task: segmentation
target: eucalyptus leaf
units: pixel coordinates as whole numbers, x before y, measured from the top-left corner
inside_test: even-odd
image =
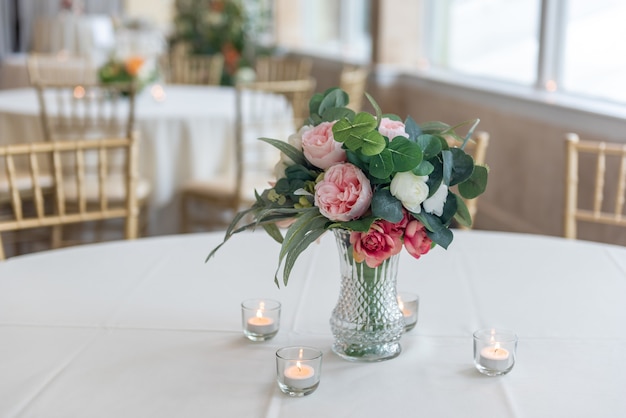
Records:
[[[340,89],[336,88],[328,89],[323,99],[320,104],[317,113],[322,116],[328,108],[338,108],[345,107],[348,103],[349,99],[347,93]]]
[[[469,179],[458,185],[458,190],[461,195],[462,196],[467,199],[471,199],[475,198],[484,192],[486,188],[488,180],[488,169],[481,165],[476,165],[473,172]]]
[[[351,231],[360,232],[368,232],[372,224],[377,218],[373,216],[368,216],[362,218],[350,221],[334,223],[328,226],[328,228],[340,228],[347,229]]]
[[[382,189],[378,189],[373,195],[371,203],[372,213],[375,217],[384,219],[392,223],[396,223],[401,221],[404,215],[402,209],[402,203],[395,197],[391,193],[386,187]]]
[[[426,160],[422,160],[422,161],[417,167],[412,170],[413,174],[420,176],[424,176],[429,175],[433,172],[434,168],[433,164],[430,162]]]
[[[462,226],[468,227],[468,228],[472,226],[472,219],[468,209],[463,199],[459,196],[453,193],[451,193],[454,197],[456,201],[457,206],[457,210],[455,216],[454,214],[454,219]]]
[[[441,153],[442,158],[443,166],[442,180],[445,185],[450,185],[453,170],[454,166],[454,161],[452,152],[449,150],[443,150]]]
[[[361,137],[362,142],[361,151],[364,155],[369,156],[373,156],[379,154],[384,150],[386,146],[386,142],[383,136],[377,131],[371,131]]]
[[[427,234],[431,240],[437,244],[445,249],[447,249],[450,244],[453,240],[453,233],[450,229],[446,228],[441,229],[434,232],[428,231],[427,230]]]
[[[369,167],[369,171],[371,176],[382,179],[388,177],[392,174],[394,170],[393,161],[391,154],[389,150],[385,149],[384,151],[377,155],[373,156],[370,162]]]
[[[321,115],[321,120],[325,122],[331,122],[340,120],[345,118],[351,121],[355,118],[355,112],[349,108],[343,107],[332,107],[325,110]]]
[[[442,148],[441,143],[437,136],[429,134],[422,134],[417,137],[416,141],[423,151],[424,159],[430,159],[436,156],[441,152]]]
[[[284,238],[280,230],[276,225],[275,223],[267,223],[262,225],[262,226],[268,235],[274,239],[277,243],[282,244]]]
[[[290,144],[284,141],[268,138],[262,137],[258,139],[273,146],[279,150],[297,164],[304,165],[304,166],[308,165],[308,162],[301,151],[294,147]]]
[[[332,128],[334,139],[339,142],[344,142],[352,137],[360,137],[371,131],[375,130],[376,126],[376,119],[370,114],[363,112],[356,114],[353,121],[351,121],[345,118],[337,121]]]
[[[458,148],[452,148],[448,151],[453,154],[454,165],[449,185],[452,186],[466,181],[471,176],[474,169],[474,161],[471,155],[467,154],[462,150]]]
[[[437,133],[441,133],[446,131],[450,129],[450,125],[442,122],[436,121],[430,121],[432,122],[427,122],[423,123],[420,125],[423,132],[432,134]]]
[[[388,148],[392,155],[394,166],[394,170],[399,172],[410,171],[419,165],[422,161],[423,153],[421,148],[415,143],[404,137],[398,137],[390,142]]]
[[[413,142],[415,142],[418,136],[422,134],[422,130],[421,128],[415,121],[412,117],[408,116],[404,122],[405,126],[405,131],[409,136],[409,140]]]
[[[379,105],[369,93],[365,92],[365,94],[368,100],[374,109],[376,113],[375,115],[375,119],[377,122],[375,128],[379,128],[378,127],[382,118],[382,111]]]

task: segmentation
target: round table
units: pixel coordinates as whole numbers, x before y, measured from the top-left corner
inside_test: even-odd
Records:
[[[148,206],[149,214],[147,235],[169,234],[179,232],[179,188],[185,181],[208,179],[225,172],[231,168],[230,164],[233,159],[235,131],[235,88],[221,86],[163,85],[165,98],[155,99],[150,86],[138,94],[136,102],[136,128],[140,135],[139,167],[141,176],[152,184],[152,191]],[[39,113],[39,106],[34,88],[23,88],[0,91],[0,144],[39,141],[44,140]],[[268,96],[264,104],[278,112],[291,111],[283,96]],[[292,127],[283,129],[283,139],[293,131]],[[275,132],[259,132],[257,136],[272,136]]]
[[[119,417],[361,417],[400,416],[454,417],[617,417],[626,416],[626,365],[622,360],[626,345],[626,248],[552,237],[480,231],[455,231],[455,240],[447,251],[439,247],[417,260],[402,252],[397,289],[420,294],[418,326],[401,338],[403,352],[395,359],[378,363],[352,363],[339,358],[330,349],[332,342],[328,320],[339,291],[338,253],[332,234],[325,234],[318,244],[312,244],[296,263],[289,286],[279,289],[273,283],[279,246],[261,231],[236,236],[205,264],[205,257],[222,239],[221,234],[190,234],[82,246],[12,258],[0,264],[0,417]],[[276,384],[275,351],[290,344],[318,347],[324,353],[320,388],[306,398],[291,398],[281,393]],[[509,374],[499,377],[484,377],[473,366],[472,334],[477,328],[512,328],[519,336],[516,365]],[[240,304],[244,298],[274,298],[282,303],[281,328],[274,339],[253,343],[242,334]]]

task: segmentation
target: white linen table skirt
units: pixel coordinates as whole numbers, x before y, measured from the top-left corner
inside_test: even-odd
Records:
[[[325,234],[319,244],[313,244],[296,263],[289,286],[279,289],[272,282],[280,246],[261,232],[235,236],[207,264],[203,261],[210,250],[221,241],[221,234],[192,234],[92,245],[12,258],[0,264],[0,417],[152,417],[369,417],[392,416],[461,417],[626,417],[626,365],[623,359],[626,348],[626,248],[550,237],[477,231],[455,231],[456,239],[447,251],[437,247],[417,261],[403,251],[399,269],[399,289],[420,294],[418,327],[403,336],[401,356],[381,363],[350,363],[331,353],[332,338],[328,321],[339,291],[338,255],[332,234]],[[316,392],[304,398],[290,398],[280,393],[275,380],[275,350],[286,345],[318,346],[324,353],[321,382]],[[517,363],[510,374],[500,377],[483,377],[473,367],[472,332],[485,327],[511,328],[519,334]],[[254,297],[274,298],[282,302],[281,329],[274,339],[256,344],[245,339],[241,330],[240,301]]]

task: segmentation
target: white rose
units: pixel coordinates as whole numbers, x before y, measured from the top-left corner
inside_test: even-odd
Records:
[[[434,194],[423,202],[423,207],[426,212],[435,214],[437,216],[442,216],[443,212],[444,205],[447,199],[448,193],[448,187],[442,183]]]
[[[400,172],[395,175],[390,184],[390,191],[392,195],[399,199],[404,207],[411,212],[420,213],[421,209],[420,205],[428,197],[429,191],[428,185],[426,183],[428,176],[417,176],[410,172]]]

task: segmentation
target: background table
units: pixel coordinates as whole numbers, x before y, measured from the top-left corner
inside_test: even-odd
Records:
[[[277,289],[272,282],[279,248],[263,232],[235,236],[205,265],[205,256],[222,239],[220,234],[183,235],[92,245],[8,259],[0,268],[0,416],[25,418],[46,416],[71,417],[365,417],[400,416],[453,417],[626,417],[626,366],[623,359],[626,348],[626,248],[548,237],[459,230],[449,250],[437,248],[417,261],[403,251],[399,269],[399,289],[421,295],[418,326],[402,337],[403,352],[398,358],[380,363],[351,363],[331,353],[332,338],[328,321],[339,291],[338,256],[333,237],[327,234],[300,257],[287,288]],[[312,345],[324,351],[321,383],[316,392],[306,398],[289,398],[280,392],[275,381],[275,350],[285,345]],[[517,364],[510,374],[500,377],[484,377],[473,368],[472,331],[485,327],[511,328],[519,334]],[[274,339],[256,344],[245,339],[241,331],[239,302],[252,297],[278,298],[283,304],[281,329]]]
[[[136,128],[140,134],[140,151],[139,155],[140,175],[152,183],[152,192],[149,203],[148,235],[172,234],[179,231],[179,187],[188,180],[209,179],[228,170],[234,149],[235,127],[235,92],[232,87],[177,85],[164,85],[165,100],[155,100],[148,87],[138,95],[136,105]],[[0,91],[0,143],[42,141],[43,136],[36,93],[33,87]],[[267,96],[266,106],[280,112],[291,112],[290,106],[282,96]],[[293,132],[293,128],[282,127],[281,138],[286,139],[287,135]],[[277,132],[259,132],[257,136],[271,136]]]

